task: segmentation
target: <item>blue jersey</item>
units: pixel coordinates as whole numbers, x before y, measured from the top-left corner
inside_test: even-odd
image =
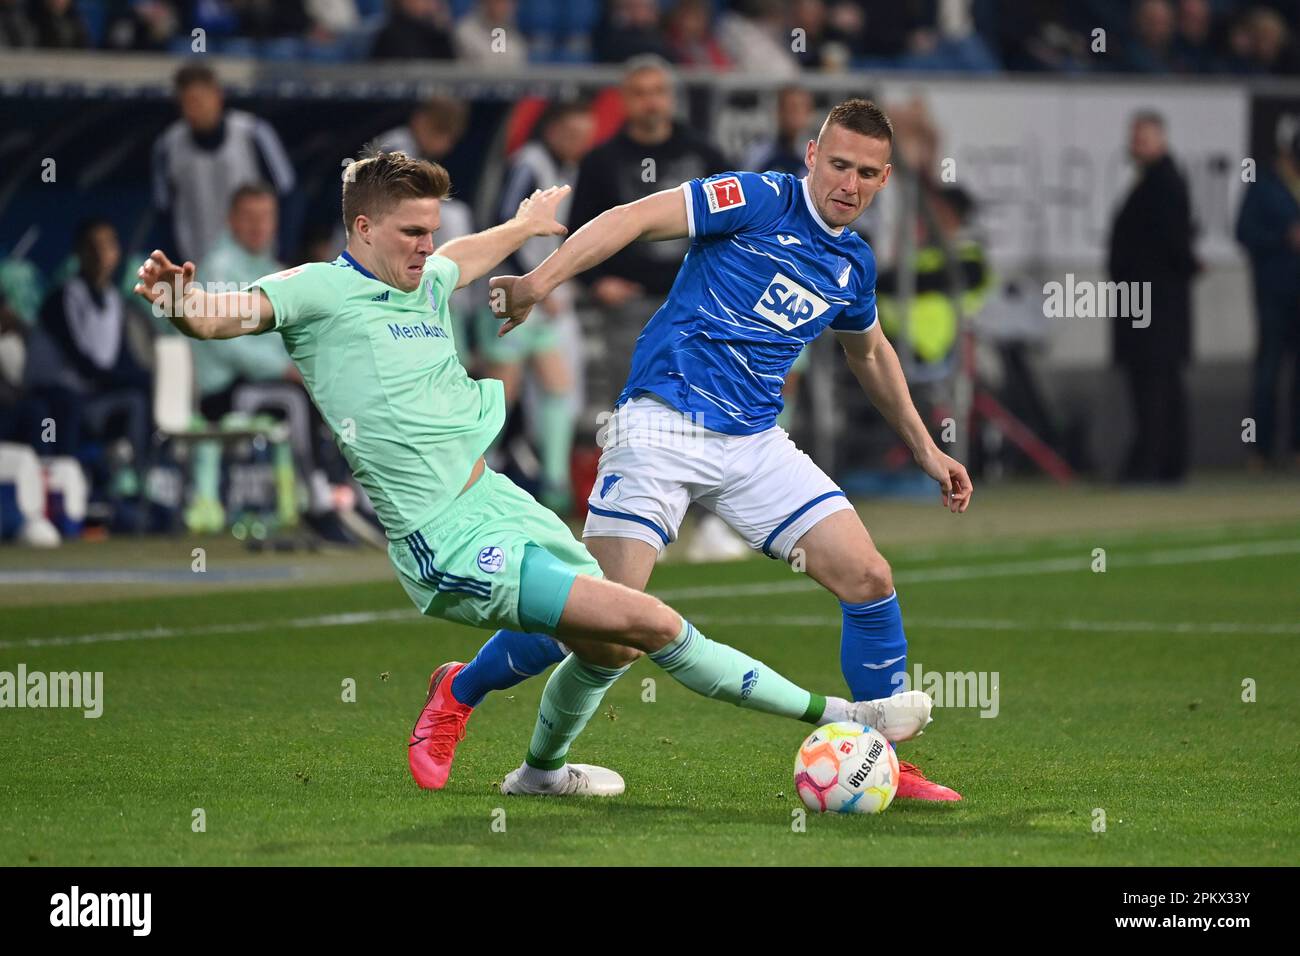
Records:
[[[784,379],[803,347],[828,326],[840,332],[866,333],[876,321],[876,263],[869,245],[851,229],[831,229],[814,209],[806,181],[785,173],[732,172],[684,182],[691,245],[665,303],[656,311],[637,340],[628,383],[618,399],[619,405],[640,394],[655,395],[710,430],[730,434],[752,434],[772,427],[783,406],[781,394]]]

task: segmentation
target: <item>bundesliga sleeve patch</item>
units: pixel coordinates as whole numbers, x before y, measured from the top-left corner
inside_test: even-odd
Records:
[[[704,183],[704,188],[708,201],[710,213],[715,213],[726,209],[744,206],[746,202],[741,184],[738,178],[734,176],[730,176]]]

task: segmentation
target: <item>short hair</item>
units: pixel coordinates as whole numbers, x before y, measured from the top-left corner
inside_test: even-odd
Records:
[[[179,68],[174,75],[174,90],[178,93],[192,86],[201,84],[213,86],[220,86],[215,71],[210,67],[202,64],[190,63]]]
[[[584,100],[578,99],[576,100],[559,100],[549,103],[536,121],[535,129],[541,133],[561,121],[571,116],[588,114],[591,108],[589,103]]]
[[[836,105],[829,113],[819,133],[818,140],[831,125],[839,126],[848,130],[871,138],[883,140],[892,145],[893,141],[893,126],[886,114],[873,102],[860,98],[852,98]]]
[[[458,139],[464,132],[468,122],[468,109],[465,102],[446,97],[434,96],[417,106],[414,112],[422,117],[436,129]]]
[[[1151,109],[1142,109],[1132,115],[1131,125],[1148,124],[1153,125],[1163,131],[1165,130],[1166,126],[1163,115],[1156,111]]]
[[[648,53],[636,55],[625,61],[622,78],[624,84],[634,75],[643,71],[654,70],[664,73],[673,86],[676,82],[676,73],[671,63],[657,54]]]
[[[270,185],[262,181],[245,182],[237,188],[232,195],[229,204],[229,210],[233,211],[239,203],[248,198],[261,197],[269,197],[274,200],[278,199],[278,195]]]
[[[388,213],[402,201],[409,198],[449,198],[451,189],[450,175],[441,165],[430,161],[409,157],[404,152],[380,152],[350,163],[345,172],[342,201],[343,221],[349,236],[358,215],[379,218]]]
[[[79,256],[88,248],[91,237],[95,232],[101,229],[108,229],[116,234],[116,228],[110,220],[101,216],[95,216],[82,219],[76,224],[73,235],[73,250]]]

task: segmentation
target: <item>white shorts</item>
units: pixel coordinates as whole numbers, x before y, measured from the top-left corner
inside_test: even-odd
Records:
[[[853,508],[840,488],[777,426],[752,435],[728,435],[705,429],[684,414],[654,398],[640,396],[619,407],[607,429],[598,474],[590,496],[583,537],[617,537],[642,540],[660,550],[674,540],[688,507],[693,501],[714,512],[755,549],[786,562],[796,542],[822,519],[834,512]]]

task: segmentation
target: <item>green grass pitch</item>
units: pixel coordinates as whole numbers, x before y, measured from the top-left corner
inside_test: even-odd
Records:
[[[197,864],[410,864],[433,865],[696,864],[1191,865],[1290,864],[1300,857],[1300,799],[1295,774],[1300,739],[1300,522],[1292,519],[1241,526],[1026,535],[890,548],[910,641],[910,664],[931,672],[997,672],[998,714],[990,719],[975,706],[938,708],[929,732],[899,752],[966,796],[955,806],[898,802],[881,817],[810,816],[799,833],[790,767],[805,726],[695,697],[643,660],[622,679],[575,748],[574,759],[614,766],[627,778],[628,793],[610,801],[507,800],[494,787],[524,754],[543,682],[538,678],[488,700],[473,717],[447,790],[421,793],[406,773],[406,738],[435,664],[472,655],[484,634],[415,616],[393,579],[135,597],[127,593],[91,603],[11,602],[0,614],[0,669],[103,671],[105,704],[99,720],[68,710],[0,710],[0,865]],[[812,689],[840,694],[837,603],[777,562],[758,559],[726,566],[661,565],[651,586],[716,639],[738,645]],[[1106,572],[1093,572],[1093,546],[1105,546]],[[342,700],[344,679],[356,681],[356,702]],[[191,829],[195,807],[205,811],[206,832]]]

